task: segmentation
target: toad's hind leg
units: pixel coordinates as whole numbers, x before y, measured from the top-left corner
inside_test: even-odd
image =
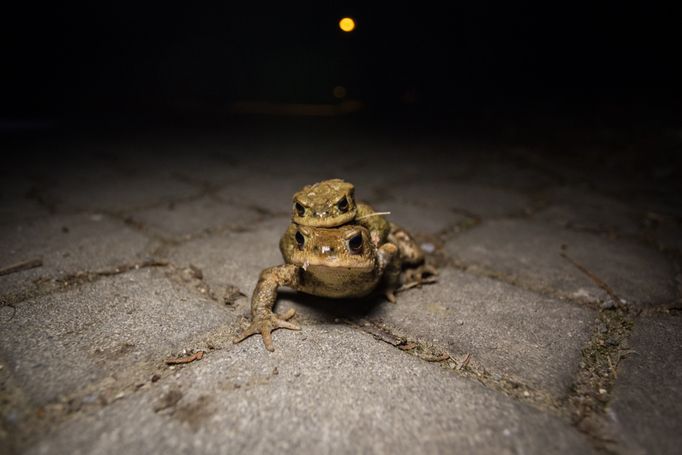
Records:
[[[287,264],[268,268],[262,271],[252,297],[251,306],[252,322],[243,332],[232,341],[238,343],[250,336],[260,332],[265,346],[268,351],[274,351],[271,332],[279,328],[284,328],[292,330],[300,330],[299,326],[287,321],[295,315],[295,310],[291,309],[282,315],[276,315],[271,311],[276,301],[278,287],[286,286],[296,289],[300,284],[300,269],[296,266]]]
[[[388,237],[389,241],[397,245],[400,254],[403,270],[401,278],[402,286],[399,290],[403,290],[423,284],[435,282],[437,273],[436,269],[432,266],[425,263],[425,255],[417,243],[407,231],[398,225],[391,223],[391,232]]]
[[[423,264],[424,260],[424,254],[417,243],[407,231],[394,223],[391,223],[391,230],[388,237],[388,241],[395,244],[399,250],[401,261],[404,266],[415,266]]]

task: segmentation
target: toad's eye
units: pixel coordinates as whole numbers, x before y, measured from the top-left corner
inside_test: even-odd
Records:
[[[294,208],[297,214],[301,217],[305,215],[305,207],[301,204],[297,202],[294,204]]]
[[[305,240],[304,236],[300,233],[302,232],[297,231],[295,235],[295,239],[297,244],[299,248],[302,248],[304,246]]]
[[[349,207],[349,205],[348,201],[346,197],[343,197],[337,204],[338,209],[342,212],[344,213],[348,211]]]
[[[358,254],[362,252],[363,248],[363,243],[362,234],[358,233],[352,237],[348,240],[348,244],[349,250],[353,253]]]

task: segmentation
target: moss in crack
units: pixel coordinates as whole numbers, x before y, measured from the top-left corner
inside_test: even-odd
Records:
[[[570,394],[567,398],[566,403],[570,413],[572,423],[591,438],[597,448],[608,451],[612,440],[603,424],[605,409],[611,397],[611,391],[617,378],[619,362],[633,351],[628,348],[628,341],[636,315],[635,309],[620,305],[600,310],[595,326],[595,330],[589,342],[582,350],[582,358],[578,372]]]

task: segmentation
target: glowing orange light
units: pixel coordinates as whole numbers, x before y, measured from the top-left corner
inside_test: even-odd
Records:
[[[354,30],[355,28],[355,21],[351,18],[347,17],[343,17],[339,22],[339,26],[342,31],[346,32],[350,32]]]

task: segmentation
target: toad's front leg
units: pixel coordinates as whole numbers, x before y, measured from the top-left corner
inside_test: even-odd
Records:
[[[269,351],[274,351],[271,334],[273,330],[280,328],[295,330],[300,330],[299,326],[287,321],[295,315],[295,310],[291,309],[281,316],[273,313],[272,309],[276,301],[278,287],[286,286],[296,289],[300,282],[300,268],[290,264],[286,264],[268,268],[262,271],[252,297],[251,306],[252,322],[233,342],[238,343],[250,336],[258,333],[262,335],[265,348]]]

